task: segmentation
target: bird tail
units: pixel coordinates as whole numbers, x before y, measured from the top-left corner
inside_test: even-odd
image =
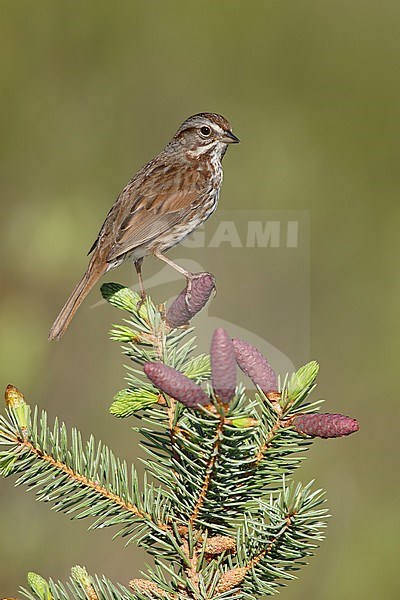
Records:
[[[101,276],[106,270],[106,265],[94,265],[91,263],[82,278],[76,286],[57,317],[48,335],[48,340],[59,340],[65,332],[77,310],[90,291],[97,282]]]

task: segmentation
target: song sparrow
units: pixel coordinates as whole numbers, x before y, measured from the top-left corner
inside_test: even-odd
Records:
[[[162,254],[179,242],[207,219],[216,209],[223,177],[221,161],[229,144],[240,142],[232,132],[231,125],[223,116],[212,113],[201,113],[187,118],[161,153],[139,170],[121,193],[109,212],[94,243],[89,252],[93,254],[86,271],[57,317],[48,336],[49,340],[58,339],[63,335],[78,308],[91,289],[103,274],[119,265],[126,259],[131,259],[135,264],[143,299],[145,295],[141,273],[142,262],[146,255],[153,254],[175,268],[189,280],[194,276],[170,260]]]

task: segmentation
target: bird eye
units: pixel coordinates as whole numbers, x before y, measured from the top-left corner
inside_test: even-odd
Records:
[[[200,129],[202,136],[206,137],[210,136],[211,132],[211,128],[207,126],[202,126]]]

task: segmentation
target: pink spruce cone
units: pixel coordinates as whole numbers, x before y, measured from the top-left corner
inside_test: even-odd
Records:
[[[276,376],[273,370],[263,355],[259,351],[258,349],[241,339],[235,338],[231,340],[235,351],[237,364],[244,373],[252,380],[254,384],[260,387],[264,394],[277,390],[278,388]]]
[[[231,340],[227,332],[222,328],[218,328],[214,332],[211,344],[210,355],[211,359],[212,381],[212,386],[216,394],[224,404],[228,404],[235,394],[236,384],[236,360],[235,351]]]
[[[147,362],[144,366],[144,371],[149,379],[153,382],[156,387],[183,404],[190,408],[194,408],[200,405],[205,405],[210,404],[210,399],[206,394],[201,387],[196,384],[187,377],[178,371],[159,362]]]
[[[173,327],[179,327],[188,323],[206,304],[215,288],[215,279],[213,275],[207,272],[203,272],[194,275],[194,277],[191,281],[191,288],[189,292],[188,285],[182,291],[173,302],[167,312],[166,318],[168,323]]]
[[[357,420],[340,414],[318,413],[310,413],[296,416],[291,423],[299,433],[306,434],[313,437],[332,438],[349,435],[357,431],[359,427]]]

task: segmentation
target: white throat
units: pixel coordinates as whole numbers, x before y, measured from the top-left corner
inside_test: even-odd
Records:
[[[217,141],[213,141],[208,144],[203,146],[198,147],[196,150],[191,150],[187,151],[188,156],[192,158],[197,158],[202,155],[208,152],[210,149],[215,148],[215,152],[212,153],[214,158],[216,155],[220,161],[221,160],[226,150],[226,144],[222,142]]]

